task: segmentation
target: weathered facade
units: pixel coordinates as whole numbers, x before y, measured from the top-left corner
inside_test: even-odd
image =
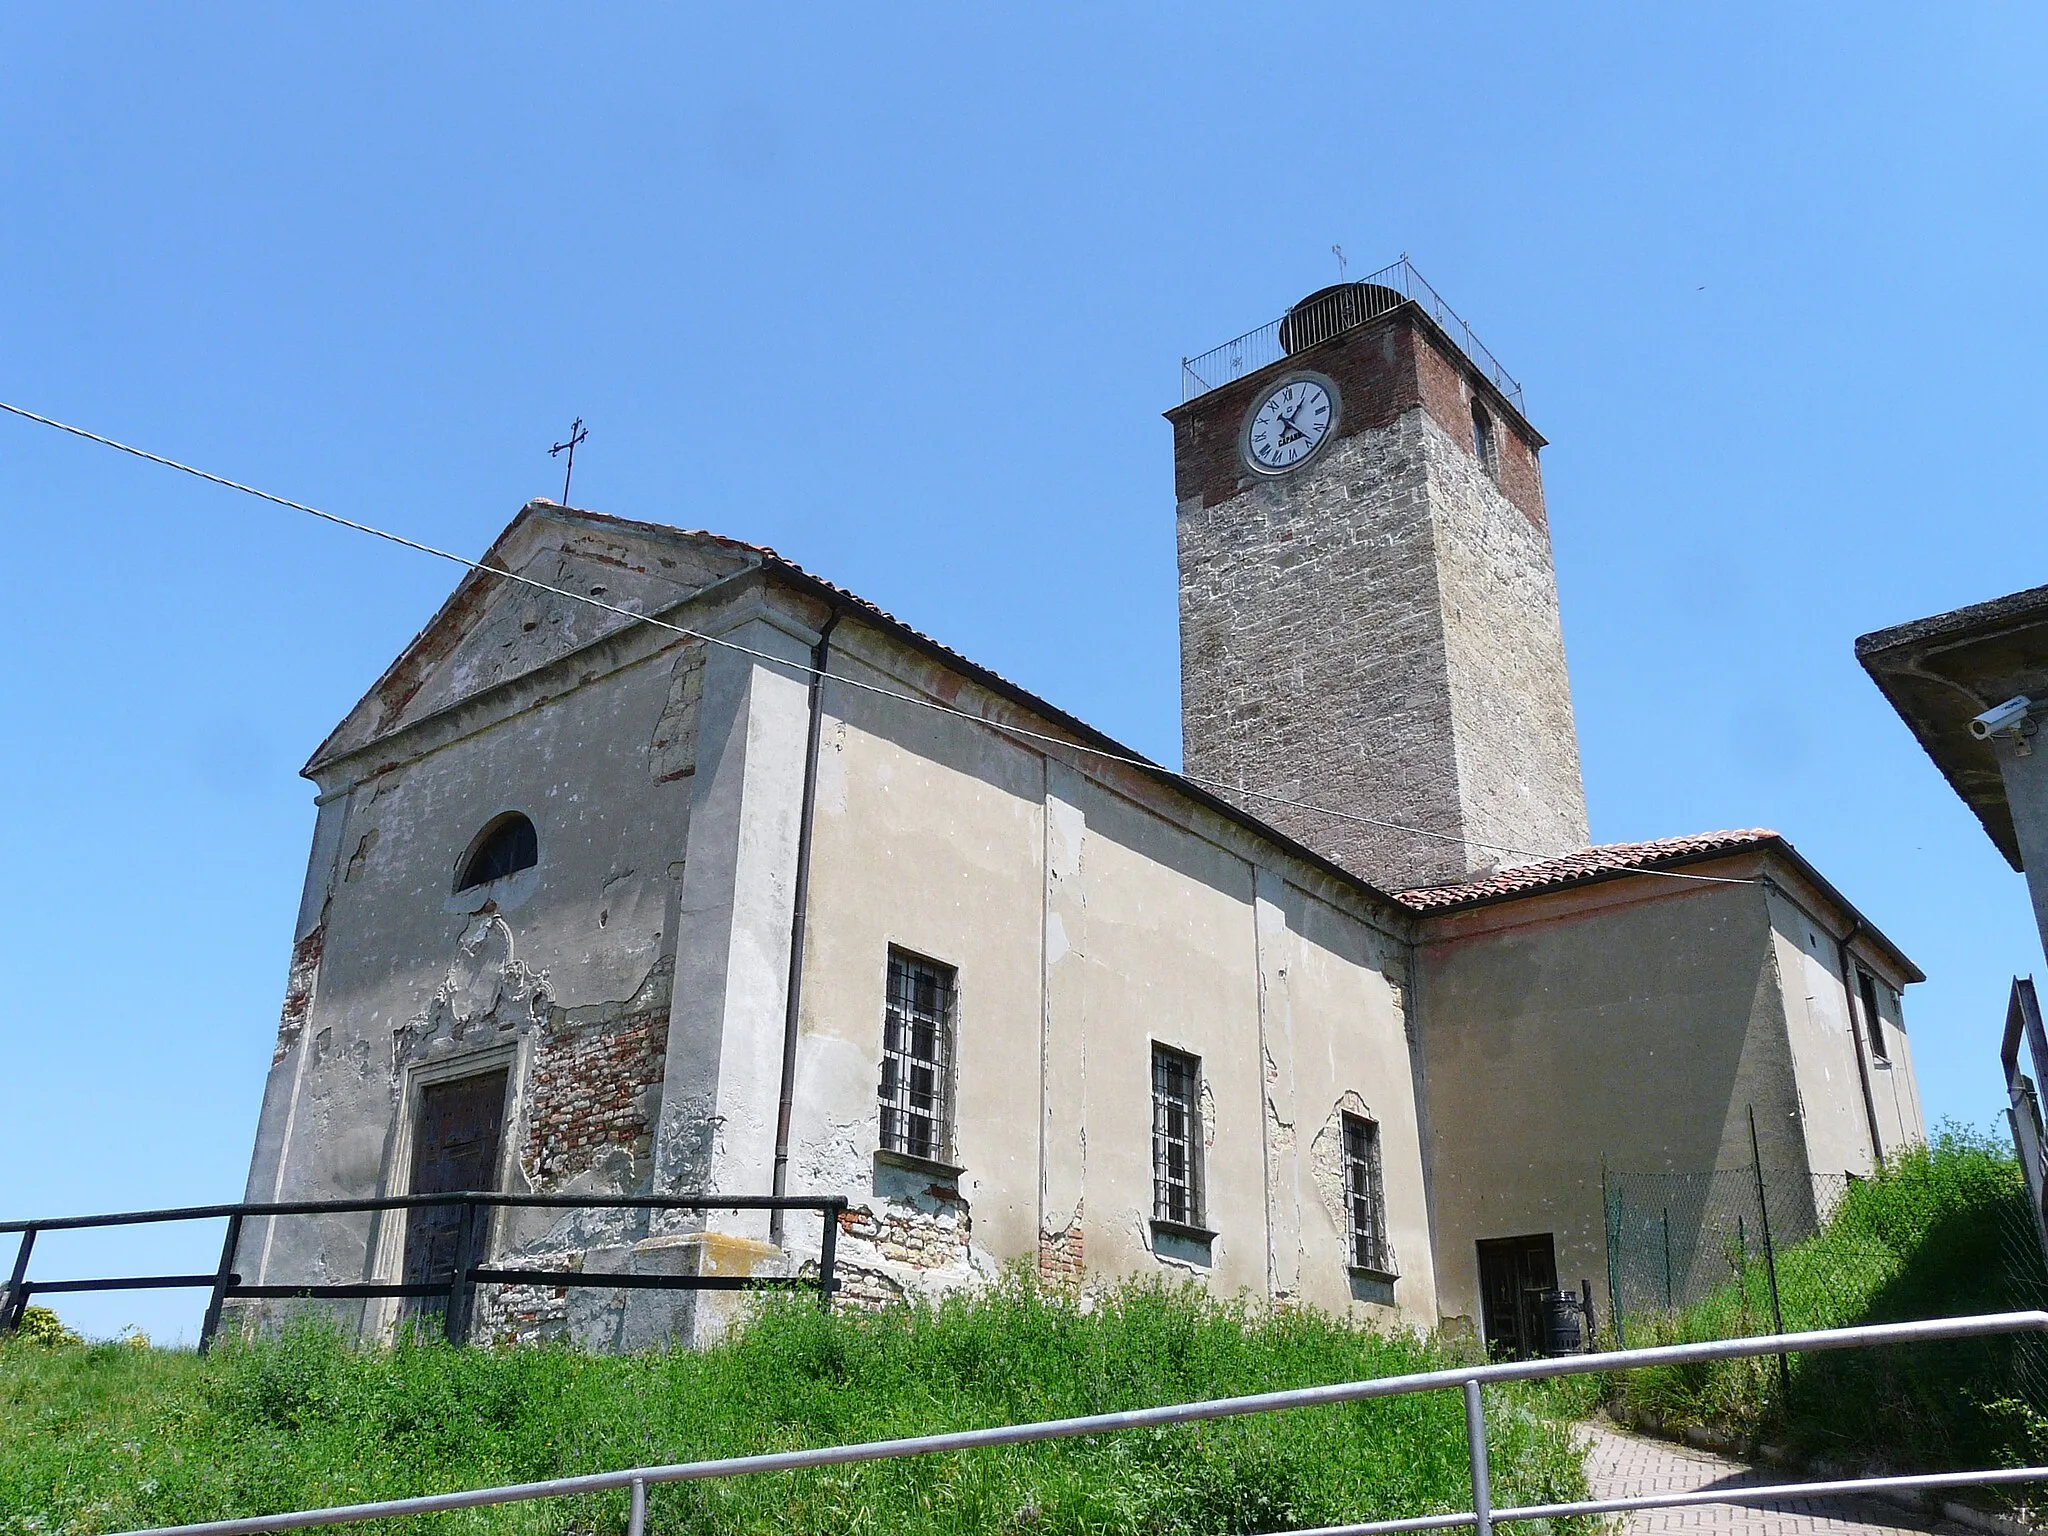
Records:
[[[1177,412],[1188,781],[764,548],[534,502],[307,765],[321,806],[248,1197],[313,1200],[475,1187],[556,1193],[843,1194],[842,1295],[871,1304],[981,1283],[1011,1263],[1060,1279],[1159,1274],[1411,1327],[1475,1318],[1475,1244],[1507,1236],[1550,1242],[1562,1273],[1595,1272],[1602,1154],[1661,1168],[1714,1165],[1748,1106],[1770,1125],[1770,1157],[1804,1170],[1861,1171],[1921,1133],[1896,993],[1919,975],[1781,840],[1761,832],[1590,851],[1533,432],[1415,309],[1378,317],[1307,359],[1343,401],[1296,473],[1240,475],[1216,443],[1302,370],[1297,357]],[[819,1232],[805,1222],[535,1211],[502,1216],[487,1238],[495,1262],[597,1273],[790,1273],[817,1259]],[[397,1279],[447,1261],[428,1222],[399,1215],[250,1225],[238,1267],[261,1284]],[[727,1309],[660,1291],[535,1286],[484,1292],[483,1332],[621,1347],[716,1332]],[[1858,1026],[1857,986],[1882,983],[1884,1019]],[[1858,1028],[1890,1031],[1880,1078]],[[367,1303],[363,1327],[386,1332],[400,1309]],[[1240,789],[1346,811],[1323,817]]]
[[[1402,978],[1408,916],[1394,901],[1167,777],[905,702],[925,698],[1086,746],[1103,741],[762,550],[536,504],[494,546],[488,565],[644,607],[710,641],[616,619],[590,626],[574,602],[476,574],[308,766],[322,799],[291,987],[252,1173],[252,1199],[342,1198],[408,1189],[423,1095],[439,1082],[508,1074],[494,1186],[540,1192],[767,1191],[774,1172],[811,689],[802,672],[828,623],[789,1143],[788,1188],[851,1195],[839,1253],[852,1295],[882,1300],[975,1281],[1020,1258],[1055,1272],[1157,1268],[1318,1303],[1427,1313],[1435,1296]],[[877,1144],[877,1095],[891,954],[923,956],[956,975],[948,1155],[892,1156]],[[631,1220],[539,1214],[504,1222],[494,1250],[528,1265],[797,1264],[816,1257],[815,1230],[771,1249],[765,1219],[714,1220],[709,1234]],[[403,1219],[252,1227],[248,1264],[265,1284],[397,1276],[404,1260]],[[1155,1042],[1202,1063],[1199,1220],[1154,1222],[1151,1061]],[[580,1293],[497,1302],[486,1323],[626,1343],[691,1326],[687,1306]],[[1386,1246],[1400,1266],[1365,1275],[1349,1262],[1340,1132],[1346,1110],[1380,1134]],[[478,839],[513,812],[537,829],[533,865],[458,891]]]

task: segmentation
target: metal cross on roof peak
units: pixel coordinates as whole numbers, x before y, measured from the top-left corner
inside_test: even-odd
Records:
[[[570,486],[573,475],[574,457],[576,446],[586,440],[589,434],[584,426],[583,419],[579,417],[574,420],[570,434],[565,441],[554,444],[549,451],[551,457],[567,454],[564,485],[561,502],[564,506],[569,505]]]

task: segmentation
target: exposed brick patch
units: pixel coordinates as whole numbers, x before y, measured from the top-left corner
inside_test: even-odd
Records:
[[[1546,525],[1537,440],[1502,410],[1503,404],[1470,364],[1411,306],[1404,306],[1203,395],[1167,413],[1176,433],[1176,500],[1212,507],[1263,481],[1238,456],[1238,435],[1247,411],[1285,375],[1303,368],[1322,372],[1337,382],[1341,404],[1335,439],[1389,426],[1411,409],[1422,405],[1455,441],[1471,443],[1471,399],[1478,394],[1497,422],[1497,482],[1504,496],[1540,528]]]
[[[1058,1232],[1042,1230],[1039,1234],[1037,1268],[1041,1278],[1058,1282],[1076,1281],[1083,1275],[1085,1266],[1085,1241],[1079,1218]]]
[[[651,1089],[663,1080],[668,1010],[666,1004],[601,1022],[571,1023],[558,1014],[537,1040],[529,1089],[524,1164],[542,1188],[552,1187],[590,1167],[608,1148],[624,1148],[637,1162],[651,1155]]]
[[[1468,363],[1418,334],[1411,349],[1419,385],[1420,401],[1450,439],[1478,461],[1473,436],[1472,408],[1475,397],[1494,421],[1494,465],[1490,477],[1505,499],[1548,536],[1537,448],[1501,410],[1501,401],[1475,381],[1477,376]]]
[[[293,948],[272,1065],[283,1060],[300,1041],[309,1014],[318,970],[324,951],[325,928],[323,921],[298,940]]]
[[[968,1262],[970,1221],[963,1205],[955,1212],[935,1216],[919,1210],[886,1206],[879,1215],[862,1206],[842,1212],[839,1223],[844,1236],[873,1244],[883,1259],[920,1269],[942,1268]]]

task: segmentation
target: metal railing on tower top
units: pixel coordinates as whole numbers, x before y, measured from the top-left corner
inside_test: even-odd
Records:
[[[1468,323],[1453,310],[1403,255],[1394,263],[1355,282],[1341,284],[1293,307],[1285,315],[1199,355],[1182,359],[1183,402],[1190,400],[1409,302],[1416,303],[1518,412],[1523,408],[1523,388],[1479,340]]]

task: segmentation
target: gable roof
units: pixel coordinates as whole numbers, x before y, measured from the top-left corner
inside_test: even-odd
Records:
[[[690,596],[689,578],[709,574],[720,580],[752,567],[870,625],[1096,751],[1112,756],[1386,908],[1420,917],[1767,846],[1782,854],[1895,958],[1904,973],[1920,981],[1924,975],[1776,833],[1762,828],[1595,847],[1456,883],[1390,893],[1226,800],[938,641],[870,601],[804,568],[770,548],[703,531],[635,520],[535,499],[522,508],[479,563],[487,569],[468,571],[447,600],[307,762],[305,776],[491,686],[498,679],[473,677],[469,692],[456,685],[429,694],[426,674],[447,663],[477,628],[491,592],[509,584],[493,572],[514,570],[544,545],[532,536],[540,525],[606,536],[633,536],[696,557],[698,568],[659,573],[637,593],[606,594],[607,602],[658,599],[664,587],[675,590],[671,601],[651,601],[646,610],[653,614]],[[598,620],[580,637],[559,636],[565,655],[635,621],[577,602],[572,606]],[[647,566],[612,554],[601,557],[607,570],[649,576]]]
[[[484,692],[497,683],[536,669],[634,624],[630,617],[507,579],[503,572],[644,613],[657,613],[760,563],[769,552],[722,536],[577,512],[537,500],[524,506],[474,567],[466,571],[448,598],[316,750],[301,773],[313,778],[325,767]]]
[[[733,561],[730,574],[754,568],[841,611],[853,614],[910,648],[1013,704],[1083,746],[1119,759],[1209,811],[1245,829],[1356,892],[1392,915],[1405,912],[1400,902],[1365,879],[1222,798],[1184,780],[1179,774],[918,630],[880,606],[804,568],[767,547],[708,532],[624,518],[537,499],[526,504],[478,563],[488,569],[468,571],[441,607],[315,752],[302,772],[307,777],[495,684],[497,677],[478,679],[469,691],[443,689],[430,708],[421,708],[427,674],[446,664],[477,626],[493,591],[510,584],[494,572],[519,569],[518,560],[533,556],[535,525],[643,538],[692,550],[712,562]],[[597,620],[571,650],[624,628],[634,621],[577,602]],[[656,601],[647,610],[657,614],[672,603]],[[627,605],[624,598],[608,594],[605,600]],[[678,590],[677,602],[691,594]]]

